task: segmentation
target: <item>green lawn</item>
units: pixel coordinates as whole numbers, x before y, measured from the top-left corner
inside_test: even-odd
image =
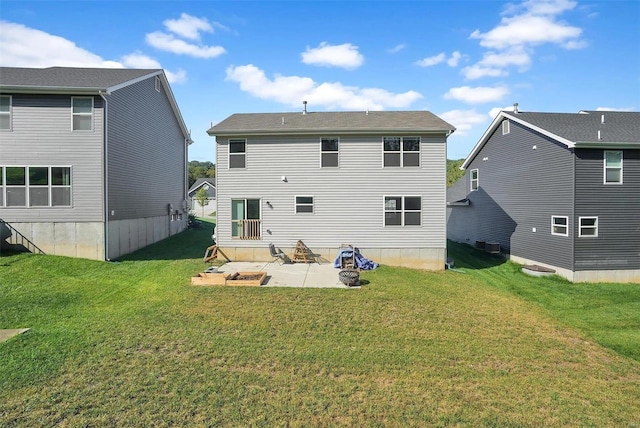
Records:
[[[310,289],[189,286],[189,277],[203,269],[202,256],[211,236],[208,224],[201,229],[190,230],[114,263],[22,254],[0,257],[0,328],[31,327],[31,331],[0,344],[0,426],[293,426],[493,426],[497,427],[552,426],[630,427],[640,425],[640,286],[611,284],[575,285],[556,278],[532,278],[520,273],[516,266],[453,243],[450,252],[461,272],[432,273],[384,266],[360,276],[369,283],[360,289]]]

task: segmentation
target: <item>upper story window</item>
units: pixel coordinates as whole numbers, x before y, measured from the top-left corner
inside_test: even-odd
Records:
[[[604,151],[604,184],[623,184],[623,151]]]
[[[72,130],[90,131],[93,130],[93,113],[94,101],[93,97],[72,97]]]
[[[470,172],[470,187],[471,191],[474,191],[478,189],[479,185],[479,170],[477,169],[472,169]]]
[[[598,217],[579,217],[579,237],[598,237]]]
[[[246,139],[229,139],[229,168],[246,168]]]
[[[417,196],[385,196],[384,201],[384,211],[385,215],[384,226],[421,226],[421,197]]]
[[[405,167],[420,166],[420,137],[383,137],[383,149],[384,167]]]
[[[506,135],[510,133],[510,121],[507,119],[506,119],[502,121],[502,135]]]
[[[8,95],[0,95],[0,130],[11,130],[12,97]]]
[[[321,138],[321,167],[339,167],[339,138]]]
[[[554,235],[564,236],[568,236],[568,217],[564,216],[552,216],[551,221],[551,234]]]
[[[313,196],[295,196],[295,213],[313,213],[314,209],[314,200]]]
[[[71,206],[71,167],[25,166],[12,167],[0,167],[0,206],[15,207],[44,207]]]

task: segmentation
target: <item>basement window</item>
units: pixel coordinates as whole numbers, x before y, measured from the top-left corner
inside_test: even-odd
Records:
[[[579,237],[598,237],[598,217],[579,217]]]
[[[568,236],[568,216],[552,216],[551,221],[551,234],[561,236]]]

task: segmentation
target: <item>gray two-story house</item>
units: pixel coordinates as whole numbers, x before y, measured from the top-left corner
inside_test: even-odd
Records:
[[[435,270],[444,270],[446,257],[445,205],[446,201],[446,140],[454,127],[427,111],[349,112],[308,112],[296,113],[233,114],[207,131],[216,138],[217,241],[221,251],[231,259],[251,261],[269,260],[269,242],[289,253],[300,239],[316,254],[327,260],[333,260],[342,244],[357,246],[364,256],[384,264]]]
[[[578,113],[543,113],[502,111],[495,119],[463,163],[467,175],[451,188],[448,203],[448,237],[453,240],[473,244],[477,241],[496,243],[514,261],[525,264],[535,264],[550,268],[572,281],[597,281],[640,282],[640,112],[582,111]]]
[[[185,229],[187,220],[187,148],[191,140],[163,70],[107,69],[52,67],[42,69],[1,67],[0,72],[0,213],[3,247],[23,246],[24,242],[46,253],[102,260],[114,259]]]

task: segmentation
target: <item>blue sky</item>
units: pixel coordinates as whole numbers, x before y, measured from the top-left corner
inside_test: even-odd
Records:
[[[302,111],[302,100],[307,100],[309,111],[370,110],[430,110],[458,128],[449,139],[448,158],[464,158],[483,134],[496,112],[518,103],[521,111],[577,112],[581,110],[640,110],[640,1],[527,0],[523,1],[282,1],[58,1],[0,0],[0,65],[22,67],[74,66],[95,67],[165,68],[176,99],[195,143],[190,148],[189,160],[214,161],[214,139],[206,134],[207,128],[234,113]]]

